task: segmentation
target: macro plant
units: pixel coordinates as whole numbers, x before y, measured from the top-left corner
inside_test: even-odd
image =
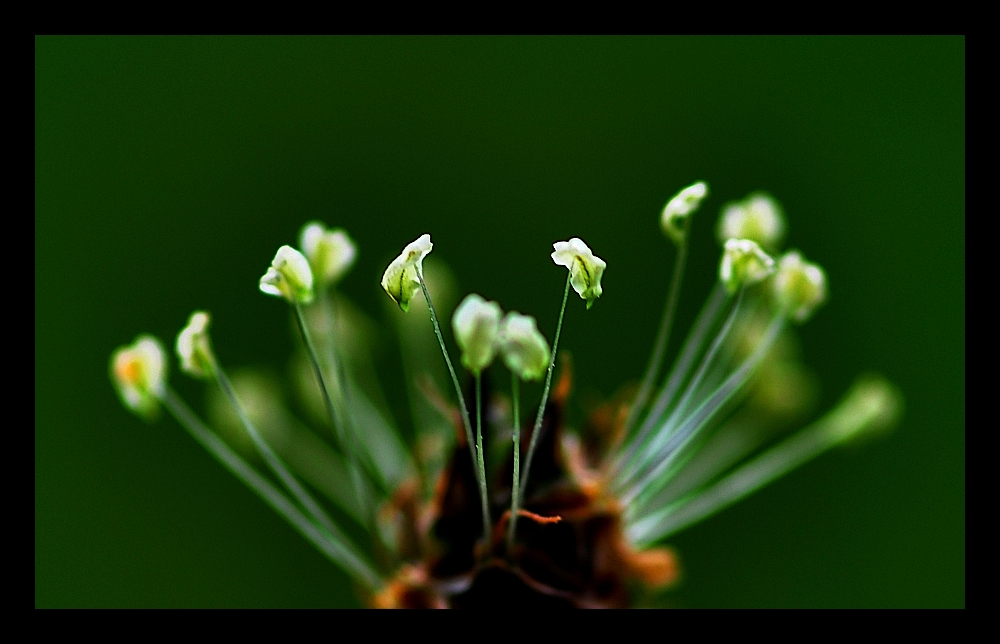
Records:
[[[631,607],[679,581],[679,556],[664,543],[677,532],[721,510],[832,447],[893,427],[902,412],[902,394],[883,377],[862,375],[834,408],[810,423],[803,422],[815,389],[814,377],[798,358],[794,327],[807,321],[829,296],[825,271],[795,250],[780,251],[787,224],[778,202],[762,192],[724,206],[715,232],[722,247],[716,283],[668,369],[664,369],[687,261],[691,225],[709,189],[699,181],[668,200],[659,223],[675,259],[664,285],[666,303],[646,370],[636,385],[597,408],[576,429],[569,423],[573,370],[559,349],[563,323],[584,324],[586,313],[603,296],[602,277],[608,265],[579,237],[553,243],[552,262],[568,271],[551,343],[532,318],[472,292],[454,309],[449,330],[461,354],[453,361],[437,307],[442,279],[429,262],[434,246],[428,233],[408,244],[386,269],[380,283],[396,311],[390,312],[400,341],[414,433],[405,441],[390,411],[366,343],[367,319],[337,288],[358,254],[348,234],[313,221],[302,228],[298,248],[280,246],[258,289],[287,303],[299,341],[292,379],[302,409],[284,402],[278,385],[256,372],[227,372],[211,346],[209,313],[196,310],[174,341],[182,372],[213,383],[208,424],[168,386],[168,354],[159,340],[145,334],[111,355],[111,378],[125,406],[150,422],[164,407],[205,448],[334,563],[352,575],[363,602],[374,607],[473,607],[486,605],[596,607]],[[542,386],[538,398],[521,399],[525,381]],[[581,310],[571,290],[586,304]]]

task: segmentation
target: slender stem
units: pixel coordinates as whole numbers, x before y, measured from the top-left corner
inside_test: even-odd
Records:
[[[726,339],[741,309],[743,290],[741,290],[729,315],[707,351],[681,399],[669,417],[663,424],[655,435],[650,438],[649,444],[634,455],[628,469],[629,473],[622,482],[627,483],[637,478],[648,465],[651,457],[670,437],[673,429],[685,410],[691,398],[703,381],[706,372]],[[646,459],[641,458],[645,455]]]
[[[678,390],[684,382],[709,330],[714,326],[718,315],[728,298],[724,286],[718,282],[698,317],[671,372],[666,384],[657,398],[653,408],[647,416],[636,435],[628,443],[627,447],[616,461],[615,469],[619,471],[632,460],[638,448],[643,444],[657,422],[669,406]]]
[[[246,485],[290,524],[332,562],[341,566],[373,590],[380,588],[384,582],[370,565],[349,546],[345,544],[343,536],[323,529],[308,518],[277,488],[248,464],[199,420],[196,416],[171,389],[167,389],[162,399],[165,405],[178,422],[198,442],[229,471]]]
[[[296,316],[297,323],[318,382],[327,412],[335,430],[340,446],[344,453],[359,509],[359,515],[363,517],[366,522],[370,522],[369,511],[364,492],[364,486],[358,466],[358,461],[353,442],[347,434],[343,425],[342,419],[337,413],[328,389],[313,341],[304,318],[301,305],[296,302],[293,306]]]
[[[779,313],[775,317],[755,351],[707,398],[679,426],[666,443],[652,458],[658,460],[653,468],[623,496],[623,504],[627,505],[640,493],[645,493],[648,497],[656,494],[667,483],[663,479],[657,480],[670,465],[681,450],[742,387],[747,383],[757,367],[770,351],[776,338],[785,325],[785,317]]]
[[[492,524],[489,518],[488,507],[488,499],[486,495],[487,485],[486,487],[485,466],[482,433],[482,417],[481,408],[482,404],[481,385],[481,374],[476,371],[475,377],[476,413],[476,447],[478,463],[477,475],[478,474],[482,508],[484,508],[484,520],[486,524],[491,526]]]
[[[624,427],[626,435],[640,414],[646,403],[661,366],[671,330],[685,267],[688,248],[688,235],[692,217],[685,217],[683,237],[678,249],[671,283],[663,315],[652,355],[638,393],[629,411]]]
[[[665,510],[656,525],[645,529],[649,536],[642,539],[642,543],[649,543],[672,534],[711,515],[745,497],[826,450],[838,442],[830,430],[843,420],[838,407],[816,422],[742,466],[710,487],[686,497]]]
[[[422,271],[417,271],[417,276],[430,313],[432,325],[453,383],[459,403],[461,415],[474,470],[479,470],[479,465],[473,448],[474,444],[468,410],[459,382],[444,341],[434,307],[423,276]],[[482,507],[483,526],[484,530],[483,539],[489,539],[492,523],[490,519],[488,506],[483,502]],[[480,495],[482,499],[488,499],[485,480],[485,472],[482,471],[478,481],[480,488]]]
[[[570,276],[567,276],[554,342],[542,397],[536,416],[528,451],[526,455],[524,474],[521,484],[520,492],[523,497],[526,488],[533,456],[538,442],[545,408],[549,394],[561,331],[570,285]],[[514,515],[510,518],[512,523],[516,522],[518,515]]]
[[[511,491],[511,518],[517,516],[520,508],[519,489],[520,474],[519,470],[520,462],[520,426],[519,403],[519,376],[512,371],[511,376],[512,405],[513,409],[513,443],[514,447],[513,458],[513,477]],[[507,545],[508,555],[512,551],[514,540],[514,521],[510,520],[508,526]]]
[[[293,495],[323,528],[332,533],[337,532],[337,528],[329,517],[305,489],[291,473],[279,457],[264,440],[255,426],[250,420],[236,394],[229,379],[219,365],[212,359],[212,369],[218,384],[234,409],[258,450],[269,466]]]

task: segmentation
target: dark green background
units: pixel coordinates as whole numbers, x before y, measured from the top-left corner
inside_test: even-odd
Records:
[[[286,306],[257,292],[257,281],[279,245],[292,242],[308,218],[347,228],[360,245],[360,259],[343,289],[378,319],[382,319],[381,271],[402,246],[427,231],[462,288],[536,315],[547,336],[552,334],[565,273],[547,257],[553,241],[580,235],[608,264],[603,297],[589,313],[572,300],[563,337],[577,364],[577,401],[608,394],[642,373],[661,309],[672,254],[655,217],[669,195],[697,179],[709,181],[713,193],[694,223],[694,247],[680,321],[685,328],[707,294],[719,255],[711,232],[721,203],[761,188],[771,191],[788,210],[791,244],[827,268],[832,299],[801,332],[807,361],[822,377],[822,405],[834,403],[858,373],[874,368],[898,383],[908,400],[904,423],[886,440],[826,455],[757,495],[672,539],[684,560],[685,582],[669,599],[679,606],[964,606],[964,421],[964,38],[99,38],[36,38],[35,437],[35,606],[355,606],[348,580],[216,463],[169,417],[149,427],[122,409],[106,376],[109,353],[145,331],[171,342],[193,308],[212,310],[217,353],[226,365],[264,364],[282,370],[291,347]],[[382,366],[398,409],[405,408],[390,336]],[[204,392],[174,371],[172,382],[201,410]]]

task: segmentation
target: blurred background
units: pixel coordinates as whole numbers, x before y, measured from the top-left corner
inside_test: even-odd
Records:
[[[258,292],[257,283],[280,244],[295,244],[301,224],[313,218],[346,228],[360,246],[359,260],[342,290],[384,326],[380,368],[395,411],[405,425],[406,404],[397,348],[378,283],[385,265],[410,241],[429,231],[438,257],[452,268],[461,294],[472,291],[535,317],[551,340],[565,273],[548,259],[552,242],[579,235],[608,263],[603,298],[589,311],[571,298],[561,346],[572,353],[576,370],[575,413],[642,376],[662,308],[674,252],[658,229],[657,216],[668,197],[695,180],[708,180],[712,193],[693,223],[693,245],[675,339],[684,333],[711,288],[719,253],[713,229],[722,203],[765,188],[785,206],[790,230],[787,243],[827,268],[832,298],[801,331],[804,358],[822,380],[818,412],[836,402],[859,373],[875,369],[897,383],[907,399],[906,417],[893,435],[861,447],[830,452],[754,496],[671,539],[683,560],[684,582],[666,598],[671,606],[964,607],[964,204],[964,38],[149,38],[39,37],[35,46],[35,606],[357,606],[349,580],[220,466],[168,416],[149,426],[122,408],[107,377],[109,353],[147,331],[171,343],[193,309],[210,309],[217,354],[227,367],[262,366],[283,375],[293,346],[287,306]],[[205,409],[205,387],[173,371],[172,382],[197,410]]]

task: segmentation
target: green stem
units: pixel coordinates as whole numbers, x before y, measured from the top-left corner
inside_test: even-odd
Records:
[[[344,454],[358,506],[359,514],[366,522],[370,522],[369,509],[365,499],[364,486],[358,466],[358,462],[353,443],[345,430],[342,420],[336,411],[326,383],[314,344],[304,318],[301,305],[296,302],[293,306],[296,316],[297,323],[309,356],[315,375],[317,379],[329,418],[334,427],[341,448]]]
[[[476,413],[476,445],[478,464],[477,474],[478,474],[481,502],[483,508],[485,509],[484,516],[485,525],[492,525],[489,519],[488,506],[488,499],[486,493],[487,488],[485,474],[485,465],[482,436],[482,417],[481,408],[482,404],[481,387],[481,375],[477,371],[475,375]],[[487,531],[487,539],[490,535]]]
[[[663,315],[652,355],[638,393],[629,411],[624,427],[626,436],[647,402],[648,398],[661,366],[671,331],[685,266],[688,247],[688,233],[690,228],[691,216],[685,218],[683,237],[676,257],[674,270]]]
[[[519,405],[519,378],[516,373],[511,372],[511,381],[513,416],[513,443],[514,447],[513,460],[513,478],[511,492],[511,517],[508,523],[507,545],[508,555],[512,552],[515,534],[513,517],[517,516],[520,508],[519,487],[520,474],[519,470],[520,462],[520,428]]]
[[[305,489],[291,473],[279,457],[264,440],[255,426],[250,420],[243,406],[236,395],[231,382],[218,364],[213,359],[211,365],[214,376],[224,394],[237,414],[256,447],[268,465],[293,495],[319,524],[330,533],[336,533],[337,529],[329,517]]]
[[[162,399],[165,405],[181,426],[229,471],[246,485],[290,524],[332,562],[344,568],[367,585],[370,589],[377,590],[383,585],[383,581],[370,565],[350,547],[344,543],[345,539],[338,531],[332,533],[318,526],[308,518],[281,492],[269,481],[256,471],[201,422],[191,410],[171,389],[167,389]]]
[[[554,342],[542,397],[536,417],[528,451],[526,455],[524,476],[521,482],[520,494],[524,496],[534,453],[538,441],[545,408],[549,394],[561,331],[570,285],[570,276],[567,276]],[[514,515],[510,518],[512,523],[516,522],[518,516]]]
[[[422,272],[418,271],[417,276],[430,313],[433,328],[441,349],[443,356],[454,386],[459,403],[460,411],[473,465],[473,469],[479,471],[479,464],[474,453],[472,431],[467,406],[459,382],[444,341],[434,307],[423,276]],[[482,503],[483,535],[484,540],[489,540],[492,525],[488,506],[485,502],[488,497],[486,487],[485,470],[479,472],[478,482],[480,489],[480,497],[485,501]]]

